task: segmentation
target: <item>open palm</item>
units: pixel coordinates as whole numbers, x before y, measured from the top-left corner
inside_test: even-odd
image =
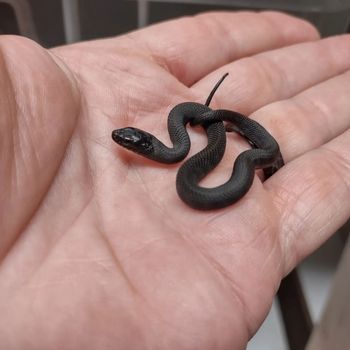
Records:
[[[215,13],[165,23],[120,37],[46,50],[26,39],[15,37],[0,37],[1,96],[0,161],[0,311],[0,346],[6,350],[29,349],[243,349],[266,315],[282,277],[323,242],[349,217],[350,159],[350,100],[347,92],[350,87],[350,40],[347,36],[321,40],[310,25],[298,19],[275,13]],[[213,106],[235,110],[249,115],[263,124],[280,143],[286,166],[263,184],[257,176],[249,193],[236,204],[223,210],[200,212],[187,207],[176,195],[175,180],[178,165],[164,166],[129,153],[112,142],[110,135],[113,129],[131,125],[151,132],[167,143],[166,119],[171,107],[183,101],[204,102],[213,85],[226,71],[231,73],[217,93]],[[228,135],[228,148],[223,162],[203,183],[209,186],[220,184],[229,176],[235,156],[247,146],[236,135]],[[206,139],[199,128],[191,131],[194,153],[205,145]]]

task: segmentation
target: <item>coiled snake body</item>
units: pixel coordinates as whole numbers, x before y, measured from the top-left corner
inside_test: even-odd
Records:
[[[209,108],[210,101],[218,87],[227,75],[225,74],[214,88],[208,98],[205,105],[193,102],[187,102],[176,105],[168,115],[168,130],[170,138],[173,144],[172,148],[167,147],[153,135],[145,131],[129,127],[115,130],[111,133],[113,140],[123,147],[150,159],[164,163],[174,163],[183,160],[188,154],[191,144],[186,128],[187,124],[203,126],[208,138],[208,144],[204,149],[187,160],[179,169],[176,180],[176,186],[178,194],[183,201],[193,208],[203,210],[223,208],[236,202],[247,193],[252,184],[256,168],[264,168],[265,179],[269,177],[283,165],[283,161],[277,141],[257,122],[239,113],[227,110],[213,110]],[[247,139],[253,148],[243,152],[237,157],[234,163],[232,174],[228,181],[221,185],[213,188],[204,188],[198,184],[210,171],[216,167],[223,157],[226,146],[226,131],[233,131],[237,132]],[[223,122],[227,122],[226,128]]]

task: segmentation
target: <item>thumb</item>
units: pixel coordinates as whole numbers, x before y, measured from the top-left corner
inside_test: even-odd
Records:
[[[0,261],[4,257],[31,219],[49,188],[58,169],[76,122],[79,107],[77,91],[74,87],[73,81],[46,50],[30,40],[14,36],[2,36],[0,40],[0,108],[1,112],[0,125],[0,243]]]

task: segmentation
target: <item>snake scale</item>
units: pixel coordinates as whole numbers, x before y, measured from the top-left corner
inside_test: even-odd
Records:
[[[191,146],[191,142],[186,128],[186,124],[202,126],[207,135],[208,142],[206,147],[183,163],[179,169],[176,179],[176,187],[179,197],[192,208],[202,210],[209,210],[222,208],[233,204],[245,195],[251,187],[255,173],[255,169],[262,168],[266,179],[275,173],[284,163],[278,144],[271,134],[257,122],[237,112],[222,109],[212,110],[209,105],[216,90],[229,73],[226,73],[215,86],[211,92],[205,104],[193,102],[186,102],[176,105],[170,112],[168,118],[168,131],[173,147],[169,148],[153,135],[143,130],[131,127],[117,129],[112,132],[112,137],[114,141],[125,148],[155,161],[163,163],[175,163],[184,159],[188,154]],[[252,148],[241,153],[235,160],[231,176],[224,184],[211,188],[206,188],[199,185],[200,181],[219,164],[224,154],[226,146],[226,134],[230,130],[238,133],[248,140]]]

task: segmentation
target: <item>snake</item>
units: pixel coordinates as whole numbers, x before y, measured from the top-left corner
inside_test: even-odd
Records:
[[[137,154],[157,162],[168,164],[179,162],[186,158],[190,150],[191,144],[190,138],[186,128],[187,124],[194,126],[200,125],[206,133],[208,141],[207,146],[184,162],[179,168],[176,178],[176,187],[178,195],[186,204],[195,209],[202,210],[209,210],[220,209],[234,204],[248,192],[253,182],[256,169],[263,169],[265,181],[284,165],[283,159],[277,141],[264,127],[254,120],[238,112],[222,109],[212,110],[209,106],[215,92],[228,74],[227,72],[215,85],[204,104],[196,102],[183,102],[173,107],[168,116],[167,124],[169,136],[173,147],[169,147],[149,132],[133,127],[128,127],[112,130],[112,139],[121,146]],[[226,132],[236,132],[246,139],[252,147],[242,152],[235,160],[230,178],[224,183],[218,186],[210,188],[201,186],[200,182],[220,163],[224,155],[227,141]]]

